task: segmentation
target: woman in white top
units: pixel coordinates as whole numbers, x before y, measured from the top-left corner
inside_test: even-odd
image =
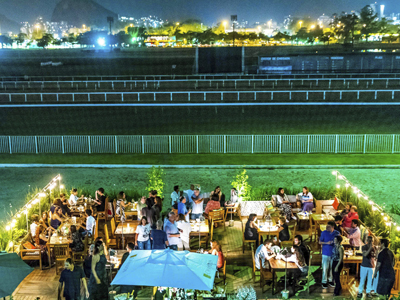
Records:
[[[73,190],[72,188],[71,194],[69,200],[69,204],[72,205],[77,205],[78,201],[83,199],[84,196],[82,194],[80,198],[79,199],[77,195],[78,193],[78,192],[76,188],[74,188]]]
[[[303,255],[298,245],[293,245],[291,249],[291,253],[293,253],[288,257],[287,257],[283,255],[279,255],[279,259],[280,258],[285,261],[295,263],[298,268],[299,269],[292,269],[289,271],[289,276],[291,277],[293,290],[293,295],[295,292],[296,282],[298,277],[299,278],[305,276],[308,274],[308,268],[309,268],[306,263]]]
[[[137,226],[136,230],[136,234],[135,245],[138,246],[139,250],[151,250],[150,236],[151,228],[149,223],[148,225],[147,219],[146,217],[142,217],[140,225]]]
[[[312,212],[312,211],[314,207],[313,199],[313,195],[310,193],[308,188],[307,187],[303,187],[303,192],[298,194],[297,196],[297,200],[301,203],[301,206],[303,211]]]
[[[276,205],[277,207],[282,209],[282,211],[285,216],[287,221],[288,221],[291,219],[296,219],[296,218],[293,214],[292,209],[289,203],[290,203],[287,196],[284,192],[284,190],[283,188],[279,188],[278,191],[276,198]]]
[[[33,239],[35,238],[36,234],[37,227],[39,223],[39,216],[35,214],[33,216],[32,214],[31,221],[32,219],[32,224],[30,226],[31,235]]]
[[[180,231],[181,243],[182,244],[178,245],[178,250],[181,251],[182,251],[184,247],[184,250],[190,250],[190,237],[191,227],[190,223],[186,221],[185,216],[186,215],[180,214],[179,215],[179,219],[177,223],[177,226]]]

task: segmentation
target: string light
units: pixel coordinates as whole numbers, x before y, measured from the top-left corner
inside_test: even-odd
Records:
[[[347,188],[351,185],[348,183],[346,183],[345,186]]]
[[[375,203],[373,201],[369,201],[369,204],[372,205]]]
[[[400,231],[400,226],[397,226],[396,230],[399,231]]]
[[[7,224],[6,229],[8,232],[11,228],[11,226],[9,225],[8,226]]]
[[[332,175],[335,175],[335,177],[338,173],[338,171],[332,171]]]
[[[338,179],[343,180],[344,178],[344,176],[343,175],[339,175],[338,178]]]
[[[359,192],[357,196],[360,198],[362,196]]]
[[[17,215],[17,218],[20,218],[21,216],[21,214],[19,212]]]
[[[40,192],[42,193],[38,193],[38,196],[42,198],[45,197],[46,197],[46,193]]]
[[[337,183],[336,188],[339,189],[340,187],[339,183],[338,185]]]
[[[386,217],[385,215],[384,220],[387,221],[388,219],[387,215]]]

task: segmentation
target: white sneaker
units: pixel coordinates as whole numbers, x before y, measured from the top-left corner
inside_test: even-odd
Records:
[[[292,219],[297,220],[297,217],[293,216]]]
[[[286,223],[289,223],[290,222],[287,218],[286,221]]]

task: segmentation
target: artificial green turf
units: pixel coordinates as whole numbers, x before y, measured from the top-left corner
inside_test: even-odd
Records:
[[[159,165],[264,165],[364,165],[400,165],[400,154],[10,154],[0,154],[0,163],[37,164],[136,164]]]

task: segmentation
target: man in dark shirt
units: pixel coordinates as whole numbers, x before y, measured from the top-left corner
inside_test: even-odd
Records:
[[[156,224],[157,229],[151,231],[152,249],[160,249],[160,250],[164,249],[169,245],[168,242],[167,236],[165,231],[161,230],[163,229],[163,224],[162,220],[158,220],[156,223]]]
[[[286,219],[284,218],[280,218],[279,220],[280,224],[279,231],[279,239],[281,242],[284,241],[288,241],[290,238],[289,230],[288,229],[288,225],[286,223]]]
[[[58,298],[60,299],[62,288],[64,283],[64,292],[63,296],[64,296],[66,300],[76,300],[80,299],[80,287],[81,281],[85,289],[86,298],[89,298],[89,294],[85,278],[85,275],[82,268],[75,266],[71,258],[68,258],[64,263],[65,268],[62,272],[59,281],[60,282],[58,292]]]
[[[341,215],[336,215],[335,218],[335,223],[334,230],[338,231],[342,236],[343,234],[343,229],[342,225],[343,219]]]
[[[373,240],[372,236],[368,236],[366,245],[362,246],[362,250],[363,258],[361,265],[360,274],[360,281],[358,293],[357,297],[362,299],[365,282],[367,280],[366,290],[367,298],[372,298],[371,292],[373,289],[373,274],[375,266],[375,256],[376,250],[373,244]]]
[[[151,228],[154,229],[155,227],[155,212],[153,208],[152,210],[152,203],[150,199],[148,199],[147,198],[146,203],[147,206],[143,208],[142,209],[141,213],[142,217],[146,217],[148,224],[150,224]]]
[[[302,253],[304,258],[307,265],[309,265],[309,262],[310,252],[306,245],[304,244],[303,239],[301,235],[296,235],[294,239],[294,245],[295,245],[299,246],[300,250]]]
[[[104,189],[103,188],[99,188],[96,192],[96,197],[95,202],[97,205],[97,211],[100,212],[104,212],[105,210],[105,203],[106,197],[104,193]]]
[[[376,292],[380,295],[388,297],[386,299],[390,297],[391,293],[395,280],[395,274],[393,266],[394,266],[394,256],[392,251],[388,248],[389,242],[387,239],[381,239],[381,251],[378,255],[377,264],[374,273],[374,281],[378,280]],[[379,274],[379,280],[377,277]]]

